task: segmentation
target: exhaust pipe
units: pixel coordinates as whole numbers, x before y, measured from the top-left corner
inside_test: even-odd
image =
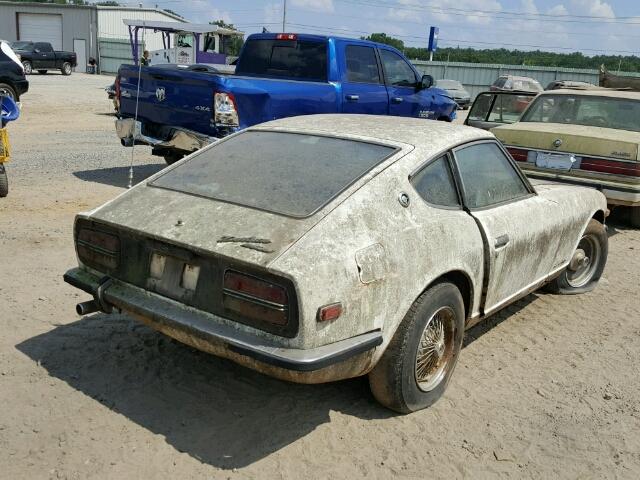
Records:
[[[90,314],[96,312],[100,310],[100,306],[98,304],[94,299],[89,301],[81,302],[76,305],[76,311],[78,315],[82,316]]]

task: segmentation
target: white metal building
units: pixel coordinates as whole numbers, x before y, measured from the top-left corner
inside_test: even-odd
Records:
[[[86,6],[63,4],[0,1],[0,38],[10,42],[19,40],[28,41],[50,42],[55,50],[73,51],[77,54],[78,64],[76,71],[85,71],[90,56],[98,59],[99,70],[103,72],[116,72],[120,64],[131,62],[131,53],[128,30],[122,19],[185,22],[181,17],[156,8],[143,8],[100,6],[90,5]],[[144,48],[151,50],[162,48],[161,35],[146,31],[144,41]]]

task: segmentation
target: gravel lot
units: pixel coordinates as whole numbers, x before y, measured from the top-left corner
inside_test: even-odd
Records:
[[[14,157],[9,165],[10,193],[0,204],[0,468],[3,478],[293,478],[567,478],[640,478],[640,304],[637,291],[640,280],[640,233],[612,220],[609,262],[599,288],[591,294],[569,297],[533,294],[468,332],[459,364],[446,396],[433,408],[401,417],[376,405],[364,378],[317,386],[294,385],[269,378],[179,344],[123,316],[98,314],[78,319],[73,306],[87,297],[62,282],[61,274],[76,263],[72,243],[72,222],[75,212],[92,208],[123,192],[132,151],[121,147],[114,133],[111,106],[102,90],[113,78],[78,74],[31,76],[31,91],[23,97],[23,117],[9,127]],[[137,181],[161,169],[163,162],[139,147],[133,160]]]

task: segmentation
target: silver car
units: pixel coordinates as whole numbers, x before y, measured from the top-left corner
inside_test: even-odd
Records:
[[[605,267],[608,244],[604,226],[606,199],[596,190],[564,185],[531,185],[495,137],[484,130],[427,120],[353,115],[314,115],[277,120],[244,130],[190,155],[95,210],[76,216],[75,242],[79,266],[66,272],[64,280],[94,297],[76,307],[79,314],[121,311],[182,342],[278,378],[295,382],[320,383],[368,374],[373,395],[384,405],[399,412],[410,412],[432,405],[445,391],[460,353],[465,329],[541,286],[560,293],[581,293],[594,288]]]
[[[469,93],[460,82],[456,80],[440,79],[435,82],[435,86],[444,90],[451,96],[461,109],[468,109],[471,102],[471,98]]]

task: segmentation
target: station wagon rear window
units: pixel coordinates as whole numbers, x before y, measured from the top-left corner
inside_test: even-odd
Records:
[[[223,141],[205,150],[153,181],[150,185],[294,217],[307,217],[324,206],[354,182],[394,153],[397,149],[389,146],[345,139],[304,134],[262,131],[248,131]]]

